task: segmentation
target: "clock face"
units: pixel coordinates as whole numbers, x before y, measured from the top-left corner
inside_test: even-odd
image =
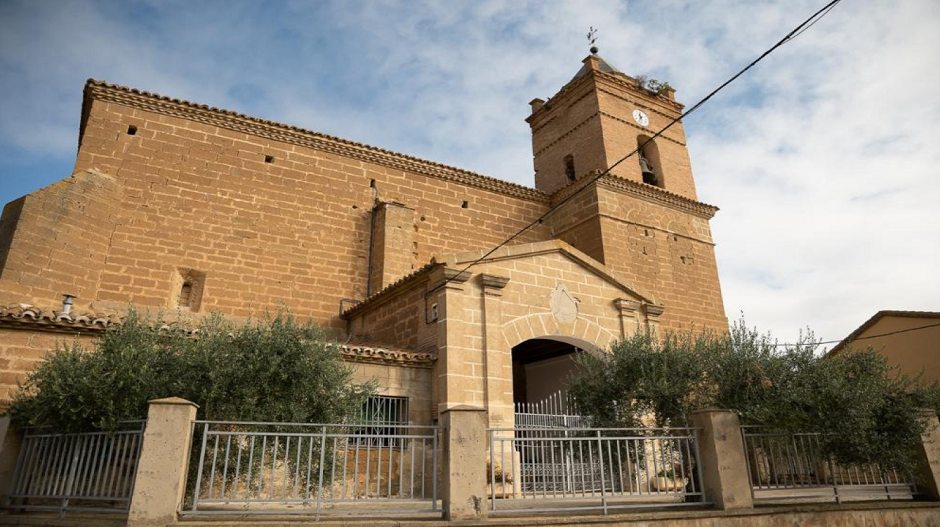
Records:
[[[642,126],[645,127],[649,125],[649,117],[642,111],[637,109],[633,111],[633,117],[636,122]]]

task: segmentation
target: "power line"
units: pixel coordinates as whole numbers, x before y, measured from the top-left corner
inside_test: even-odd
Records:
[[[940,323],[904,329],[881,334],[862,337],[858,337],[851,339],[853,341],[870,339],[893,335],[908,332],[931,328],[940,326]],[[830,344],[841,343],[847,339],[843,339],[840,340],[812,342],[808,343],[816,346]],[[803,344],[785,343],[776,343],[771,346],[777,347],[786,346],[792,347]]]
[[[533,227],[540,224],[563,205],[588,188],[593,183],[610,173],[615,168],[628,159],[636,154],[674,125],[697,110],[715,95],[765,58],[771,53],[797,36],[824,17],[840,0],[833,0],[804,21],[774,45],[683,113],[678,116],[632,151],[601,172],[597,174],[579,188],[551,207],[539,217],[495,246],[480,257],[472,261],[458,273],[426,292],[425,297],[462,275],[472,267],[478,264],[499,249],[517,238]]]

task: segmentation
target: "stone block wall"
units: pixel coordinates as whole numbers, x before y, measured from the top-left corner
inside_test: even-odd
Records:
[[[76,307],[121,310],[129,302],[148,307],[176,308],[180,272],[194,271],[206,275],[200,311],[220,310],[231,316],[246,316],[283,301],[297,313],[341,329],[338,311],[340,298],[364,298],[367,284],[370,214],[374,199],[398,202],[414,210],[414,238],[410,258],[422,266],[433,254],[494,245],[545,211],[548,198],[534,190],[342,140],[91,82],[86,92],[86,111],[75,170],[94,170],[94,176],[80,176],[35,192],[27,198],[5,265],[0,303],[29,302],[54,306],[64,292],[77,294]],[[93,181],[94,192],[70,191],[74,197],[61,195],[67,189]],[[63,248],[61,231],[72,234],[76,245]],[[545,228],[534,228],[526,239],[545,238]]]
[[[88,334],[74,334],[27,331],[16,329],[0,328],[0,407],[11,398],[17,387],[17,383],[25,380],[27,372],[32,371],[45,356],[58,346],[65,347],[78,343],[87,349],[93,349],[95,336]]]
[[[604,264],[631,283],[643,284],[666,309],[661,318],[662,328],[675,330],[708,327],[719,330],[727,329],[727,320],[724,311],[713,243],[706,219],[649,201],[627,196],[615,189],[603,188],[598,191],[601,211],[601,227],[604,243]]]

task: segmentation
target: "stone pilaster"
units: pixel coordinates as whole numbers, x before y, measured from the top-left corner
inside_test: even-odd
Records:
[[[650,333],[655,336],[661,337],[660,325],[660,321],[659,317],[663,314],[665,307],[660,305],[652,304],[644,304],[646,314],[647,326]]]
[[[464,313],[466,301],[464,297],[465,284],[470,277],[470,272],[441,266],[429,277],[428,309],[433,312],[436,304],[437,322],[437,341],[438,359],[435,365],[434,376],[432,380],[439,413],[443,412],[448,406],[453,406],[470,403],[472,389],[481,390],[481,386],[469,386],[471,380],[465,373],[467,362],[479,358],[469,356],[473,351],[467,344],[468,339]]]
[[[502,334],[500,302],[503,288],[508,284],[510,278],[487,274],[480,274],[483,300],[483,331],[484,391],[485,408],[488,413],[489,425],[493,427],[503,427],[512,426],[513,417],[512,382],[512,362],[511,351],[508,347]]]
[[[614,299],[614,304],[617,309],[620,323],[620,338],[625,338],[634,334],[642,328],[640,316],[640,310],[641,304],[639,301],[627,299]]]

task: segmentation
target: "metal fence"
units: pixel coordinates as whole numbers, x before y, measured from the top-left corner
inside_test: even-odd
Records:
[[[25,431],[9,494],[4,506],[19,510],[59,510],[62,515],[73,510],[126,513],[129,508],[139,460],[145,421],[121,423],[124,429],[113,432],[99,432],[59,434],[41,429],[29,429]]]
[[[438,427],[382,424],[383,433],[373,433],[374,427],[363,425],[197,421],[194,431],[199,448],[195,479],[190,496],[191,504],[184,514],[243,513],[251,514],[320,513],[338,512],[343,513],[371,512],[376,513],[441,513],[437,480],[438,454]]]
[[[639,428],[621,429],[587,428],[561,430],[560,429],[522,429],[488,429],[490,450],[487,471],[491,512],[496,513],[530,512],[535,508],[540,511],[602,509],[606,515],[609,509],[658,506],[702,505],[706,500],[701,485],[698,447],[694,428]]]
[[[822,434],[814,433],[785,434],[772,432],[763,427],[741,427],[747,460],[748,473],[755,502],[804,501],[834,501],[838,503],[848,500],[912,499],[917,492],[913,479],[892,470],[885,470],[876,465],[864,466],[841,466],[833,462],[832,458],[824,454]]]
[[[589,428],[591,421],[589,417],[580,415],[573,397],[563,390],[560,390],[538,402],[518,402],[514,404],[514,423],[516,429],[532,429],[553,428],[557,429],[576,428]]]

